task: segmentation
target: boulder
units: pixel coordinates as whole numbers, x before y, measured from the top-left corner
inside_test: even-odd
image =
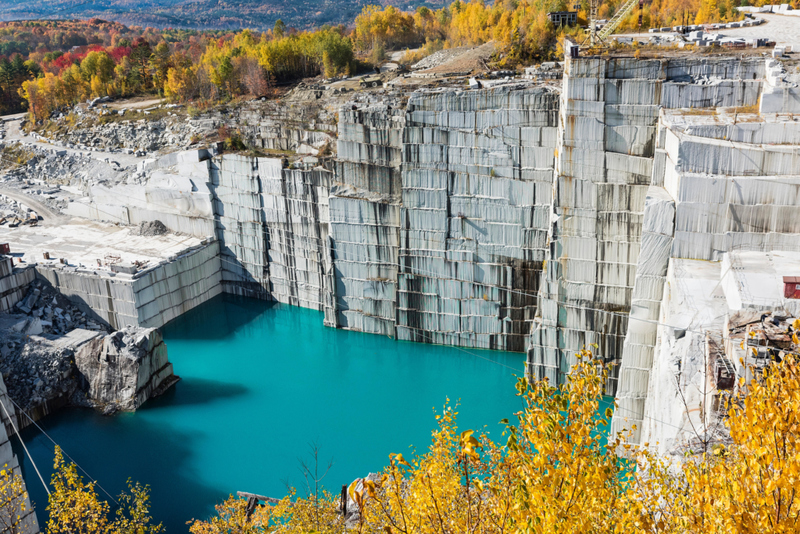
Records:
[[[172,366],[167,357],[167,349],[160,332],[154,328],[127,327],[126,329],[104,336],[96,337],[75,351],[75,364],[85,386],[84,389],[89,400],[112,413],[108,406],[121,410],[135,410],[154,394],[158,393],[176,381]]]

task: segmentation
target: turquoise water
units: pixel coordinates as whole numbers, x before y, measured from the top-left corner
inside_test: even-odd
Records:
[[[183,379],[163,396],[149,401],[137,412],[105,417],[88,410],[68,409],[39,422],[50,435],[109,492],[117,496],[129,478],[152,486],[153,518],[163,521],[169,532],[187,532],[186,520],[207,517],[230,492],[245,491],[279,497],[286,493],[286,482],[299,488],[304,487],[299,462],[313,463],[309,444],[317,443],[322,471],[332,458],[334,464],[321,484],[336,494],[342,485],[387,465],[389,452],[409,453],[412,445],[421,450],[429,445],[435,409],[440,411],[447,398],[460,401],[459,427],[486,429],[499,439],[501,418],[511,418],[521,405],[513,386],[523,368],[524,354],[445,347],[395,341],[386,337],[323,328],[321,312],[224,295],[207,302],[166,326],[163,330],[175,371]],[[32,426],[21,433],[47,482],[52,471],[53,445]],[[29,491],[44,526],[46,495],[26,457],[23,467]],[[16,446],[20,459],[25,454]]]

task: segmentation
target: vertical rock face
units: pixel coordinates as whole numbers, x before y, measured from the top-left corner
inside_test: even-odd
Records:
[[[211,187],[214,198],[214,211],[216,223],[216,235],[220,243],[220,254],[222,273],[222,288],[224,292],[266,299],[269,288],[269,272],[266,239],[264,228],[264,211],[262,201],[262,183],[259,173],[269,176],[280,175],[281,164],[279,160],[261,160],[237,155],[227,155],[215,161],[211,168]]]
[[[723,336],[722,319],[731,312],[725,304],[728,289],[723,282],[730,273],[746,273],[748,268],[725,263],[730,254],[763,253],[756,269],[772,267],[775,256],[766,254],[775,251],[797,251],[800,246],[800,223],[796,216],[800,186],[793,154],[800,130],[796,123],[773,116],[750,113],[724,116],[680,110],[661,110],[658,143],[652,181],[664,187],[652,187],[647,199],[640,257],[638,262],[630,320],[621,364],[618,400],[621,414],[614,414],[613,431],[637,427],[632,439],[673,444],[689,423],[683,412],[688,408],[669,401],[680,395],[691,400],[697,391],[686,387],[701,376],[710,342],[718,343]],[[758,302],[770,302],[766,295],[760,294]],[[791,315],[790,301],[781,303]],[[781,291],[777,281],[771,289]],[[737,281],[735,288],[746,287]]]
[[[539,277],[545,256],[558,111],[558,92],[543,88],[509,86],[490,90],[462,92],[414,93],[408,103],[403,141],[402,200],[397,309],[397,335],[399,339],[523,352],[534,315]]]
[[[295,103],[291,97],[284,100],[253,101],[245,104],[233,121],[240,131],[247,146],[280,151],[295,151],[316,154],[316,150],[333,143],[337,128],[335,115],[336,105],[325,106],[326,102],[315,99]],[[218,125],[224,124],[231,127],[230,116],[221,116]]]
[[[117,409],[128,410],[135,410],[156,392],[171,385],[175,380],[172,367],[167,357],[167,349],[159,330],[153,328],[143,329],[133,327],[104,336],[96,336],[75,350],[75,364],[85,386],[84,390],[90,402],[102,406],[110,412]]]
[[[381,104],[360,107],[353,105],[341,109],[337,152],[335,185],[332,189],[329,203],[330,213],[332,271],[330,284],[332,305],[325,318],[326,325],[391,336],[395,336],[401,189],[401,172],[405,111],[403,103],[392,100]]]
[[[328,298],[325,277],[329,270],[328,223],[328,199],[332,173],[320,167],[309,169],[284,169],[282,159],[256,158],[232,154],[219,157],[219,166],[212,169],[212,185],[217,223],[217,237],[221,243],[222,281],[225,292],[266,299],[322,310]]]
[[[179,255],[137,271],[134,275],[123,275],[56,264],[41,264],[36,266],[36,272],[51,285],[78,305],[95,320],[116,329],[128,324],[146,327],[160,327],[180,315],[220,293],[220,282],[221,276],[219,243],[205,241],[201,244],[187,249]]]
[[[4,256],[0,255],[0,312],[5,312],[11,310],[25,295],[26,289],[35,277],[35,271],[32,267],[16,268],[13,265],[13,258],[9,256]]]
[[[684,58],[641,60],[630,58],[590,58],[568,59],[563,84],[558,153],[554,183],[553,209],[556,216],[550,231],[551,247],[539,302],[543,326],[532,334],[529,352],[529,372],[535,376],[560,381],[574,360],[573,352],[593,344],[608,361],[621,361],[642,237],[645,202],[651,185],[663,185],[664,145],[657,142],[659,109],[729,106],[752,106],[757,104],[766,68],[763,58],[743,59],[733,58]],[[612,375],[607,389],[612,393],[617,390],[616,376]]]
[[[620,370],[617,397],[618,406],[624,414],[622,418],[615,419],[615,423],[620,423],[619,428],[613,428],[612,432],[637,426],[632,438],[637,440],[642,427],[642,419],[636,416],[644,413],[644,406],[648,391],[649,373],[653,363],[662,299],[667,273],[668,260],[673,241],[675,210],[675,202],[662,187],[650,186],[645,203],[640,253],[638,259],[628,327],[626,333],[622,365]],[[626,424],[621,424],[623,418],[628,420]]]
[[[328,200],[332,173],[318,166],[312,169],[282,169],[268,176],[262,175],[265,222],[272,297],[280,302],[322,311],[325,307],[327,288],[325,284],[325,276],[330,267],[330,254],[328,244]]]
[[[358,196],[357,192],[344,188],[335,188],[330,199],[331,233],[331,250],[333,265],[333,312],[326,315],[326,325],[372,333],[394,336],[395,332],[399,239],[400,205],[384,202],[380,197]]]
[[[403,131],[406,115],[405,105],[401,102],[393,100],[387,103],[360,108],[354,105],[343,108],[340,112],[337,147],[336,176],[337,181],[350,185],[358,189],[381,195],[388,201],[400,201],[402,188],[401,167],[403,156]]]

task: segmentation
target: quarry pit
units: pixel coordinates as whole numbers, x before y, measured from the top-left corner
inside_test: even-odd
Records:
[[[538,80],[511,78],[471,84],[467,78],[409,79],[380,88],[349,92],[304,85],[277,101],[252,100],[234,111],[190,117],[177,114],[152,122],[116,122],[70,133],[67,139],[13,135],[3,142],[33,155],[0,179],[6,218],[21,223],[0,225],[0,242],[9,246],[0,269],[0,311],[15,314],[31,293],[34,278],[68,299],[104,332],[159,328],[222,293],[280,302],[323,312],[325,326],[417,342],[526,353],[527,364],[518,372],[561,383],[581,348],[591,347],[614,367],[606,389],[618,402],[611,431],[631,430],[634,442],[659,442],[664,454],[681,450],[693,428],[716,429],[712,407],[727,390],[717,370],[734,368],[731,338],[753,310],[786,318],[800,314],[799,300],[783,295],[783,279],[800,276],[799,77],[794,63],[754,53],[705,55],[675,52],[664,58],[653,54],[567,57],[558,79]],[[231,152],[218,144],[198,146],[189,138],[225,125],[238,132],[250,151]],[[55,216],[39,213],[26,197],[45,205]],[[679,392],[693,404],[685,409],[673,403]]]

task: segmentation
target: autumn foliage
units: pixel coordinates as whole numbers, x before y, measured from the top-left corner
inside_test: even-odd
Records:
[[[355,19],[351,28],[326,26],[312,31],[299,31],[278,20],[274,28],[258,34],[248,30],[237,32],[180,30],[131,27],[95,19],[88,21],[33,21],[0,23],[0,113],[16,112],[27,107],[36,120],[45,120],[55,111],[98,96],[121,97],[149,93],[182,102],[197,100],[209,102],[241,96],[264,96],[276,84],[319,74],[329,77],[352,74],[358,69],[357,56],[376,62],[384,60],[386,50],[421,49],[407,58],[413,59],[442,48],[479,45],[493,40],[498,48],[497,61],[504,66],[557,58],[559,38],[566,32],[581,38],[582,28],[555,28],[548,18],[548,12],[578,8],[578,22],[587,24],[588,0],[572,3],[561,0],[457,0],[436,10],[422,6],[411,12],[392,6],[366,5]],[[722,22],[741,18],[736,0],[649,0],[642,9],[643,28],[691,23]],[[600,5],[599,18],[611,18],[625,0],[608,0]],[[621,29],[638,29],[638,9],[622,22]]]
[[[647,446],[631,447],[622,436],[606,437],[611,408],[601,411],[606,370],[590,351],[582,351],[565,384],[555,387],[545,381],[532,383],[519,378],[516,389],[523,405],[514,422],[506,421],[502,441],[457,428],[457,411],[448,405],[439,416],[428,451],[409,460],[401,454],[390,454],[388,467],[376,475],[354,481],[347,491],[357,514],[346,522],[339,509],[339,498],[312,484],[305,498],[296,498],[294,490],[275,504],[257,506],[248,514],[247,501],[233,496],[216,506],[217,516],[191,522],[191,534],[250,534],[276,532],[439,534],[452,533],[533,533],[750,534],[799,532],[798,477],[800,473],[800,368],[796,355],[787,355],[729,401],[726,424],[730,432],[730,442],[710,444],[678,461],[653,455]],[[57,448],[48,509],[47,534],[158,534],[163,529],[151,521],[147,486],[129,483],[129,490],[118,498],[116,514],[110,514],[110,505],[97,496],[94,483],[85,482]],[[9,470],[0,471],[0,483],[5,483],[4,499],[16,506],[2,524],[13,525],[26,498],[20,477]]]
[[[60,448],[56,447],[54,467],[55,471],[51,480],[51,492],[49,496],[47,509],[49,516],[45,532],[49,534],[158,534],[164,531],[161,524],[154,524],[149,514],[149,488],[136,483],[128,482],[128,492],[121,494],[116,500],[116,512],[112,513],[110,504],[97,495],[94,482],[87,482],[78,474],[76,464],[65,461]]]
[[[516,386],[524,405],[515,423],[507,423],[502,444],[456,427],[457,413],[447,406],[439,417],[428,452],[410,461],[399,454],[391,454],[389,467],[377,475],[355,481],[348,491],[361,513],[353,527],[359,532],[416,533],[620,533],[675,534],[797,532],[800,507],[797,493],[800,464],[800,367],[794,355],[766,370],[762,378],[749,386],[748,393],[730,400],[728,422],[732,444],[716,444],[677,463],[650,454],[647,448],[628,447],[622,438],[605,439],[610,409],[598,416],[605,377],[601,362],[584,350],[567,383],[556,388],[545,382],[529,383],[521,378]],[[340,518],[336,518],[336,499],[327,496],[317,501],[284,499],[279,506],[259,508],[256,517],[259,525],[292,532],[346,532]],[[245,502],[232,498],[219,508],[225,513],[208,522],[198,521],[192,527],[193,534],[234,532],[219,522]],[[313,522],[313,505],[324,508],[328,522],[320,527]]]

